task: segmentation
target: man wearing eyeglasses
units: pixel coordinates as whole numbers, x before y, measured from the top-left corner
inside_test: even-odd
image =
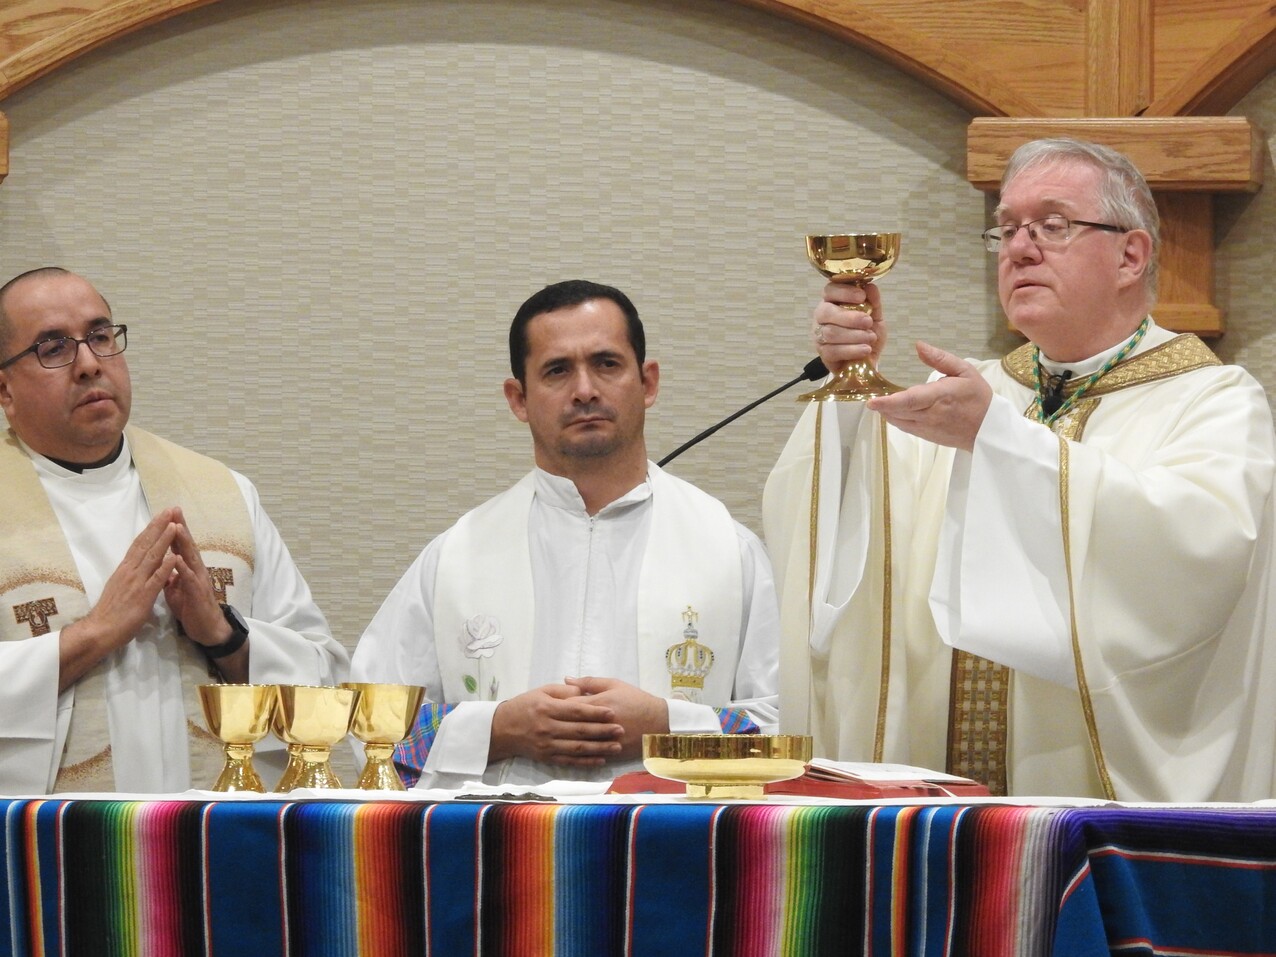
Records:
[[[1240,367],[1223,365],[1198,338],[1162,330],[1149,314],[1155,298],[1158,218],[1150,190],[1127,158],[1099,145],[1063,139],[1027,143],[1010,158],[985,246],[997,256],[999,295],[1010,323],[1030,340],[999,362],[968,362],[923,342],[916,351],[935,371],[928,383],[863,402],[836,402],[809,409],[769,479],[764,510],[767,538],[783,588],[782,719],[813,730],[818,750],[846,759],[878,759],[952,770],[985,781],[995,793],[1072,795],[1159,801],[1253,800],[1272,796],[1276,741],[1276,677],[1270,651],[1274,442],[1270,406],[1261,386]],[[878,289],[830,284],[814,314],[814,341],[830,369],[880,357],[887,335]],[[871,314],[841,307],[867,300]]]
[[[249,481],[220,464],[129,425],[131,385],[125,354],[129,329],[113,320],[108,304],[88,281],[56,266],[23,273],[0,288],[0,402],[9,423],[0,458],[0,671],[0,794],[76,791],[170,792],[211,785],[222,762],[220,744],[204,731],[195,688],[210,681],[328,683],[343,678],[347,661]]]

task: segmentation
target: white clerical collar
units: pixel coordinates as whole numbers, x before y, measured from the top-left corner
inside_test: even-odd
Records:
[[[571,479],[553,474],[538,467],[534,469],[535,481],[535,496],[542,504],[587,516],[586,506],[575,484]],[[648,500],[651,496],[650,483],[645,478],[641,483],[598,511],[597,516],[616,510],[629,507]]]
[[[82,484],[95,484],[106,485],[116,480],[129,471],[133,465],[127,437],[123,437],[121,451],[109,464],[96,468],[92,468],[79,472],[66,468],[32,449],[19,438],[19,443],[24,451],[28,454],[41,478],[50,478]]]
[[[1050,359],[1043,351],[1040,355],[1040,363],[1043,370],[1051,376],[1059,376],[1065,371],[1070,371],[1072,379],[1079,379],[1095,372],[1099,369],[1113,356],[1117,353],[1137,334],[1137,330],[1132,335],[1109,349],[1088,358],[1075,362],[1057,362]],[[1146,339],[1139,347],[1146,347]]]

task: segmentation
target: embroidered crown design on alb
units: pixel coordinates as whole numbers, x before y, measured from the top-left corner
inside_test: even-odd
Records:
[[[666,652],[666,664],[671,676],[671,686],[678,695],[694,701],[703,689],[705,680],[713,665],[714,655],[713,650],[699,643],[695,625],[699,614],[689,605],[682,614],[685,624],[683,631],[684,640],[668,648]]]

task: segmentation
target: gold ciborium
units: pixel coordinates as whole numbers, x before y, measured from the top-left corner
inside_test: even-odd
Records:
[[[349,688],[316,686],[280,685],[277,734],[290,746],[290,763],[276,790],[289,791],[299,788],[342,788],[341,782],[330,764],[331,749],[349,733],[359,693]],[[301,768],[292,769],[294,744]]]
[[[265,787],[252,762],[254,744],[269,732],[277,703],[277,689],[275,685],[214,684],[198,686],[202,709],[210,732],[224,744],[225,763],[213,787],[213,791],[226,792],[242,791],[265,792]]]
[[[894,266],[899,255],[901,237],[899,233],[862,233],[856,234],[813,235],[806,236],[807,256],[814,267],[833,282],[865,286]],[[829,382],[814,391],[799,396],[798,401],[860,401],[901,391],[904,389],[881,376],[868,360],[861,360],[835,372]],[[869,313],[869,306],[865,303],[856,305],[846,304],[843,308]]]
[[[812,755],[812,737],[803,735],[719,734],[645,734],[643,738],[644,766],[648,772],[658,777],[685,783],[688,797],[713,800],[725,798],[760,799],[764,797],[764,784],[801,777]]]
[[[406,737],[414,726],[425,691],[421,686],[394,684],[348,682],[341,686],[359,692],[351,729],[355,737],[365,744],[366,764],[356,786],[361,789],[380,790],[406,790],[390,759],[395,746]]]

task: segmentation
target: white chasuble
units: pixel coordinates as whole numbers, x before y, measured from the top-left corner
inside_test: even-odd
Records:
[[[0,511],[0,640],[48,643],[53,669],[33,668],[28,680],[54,683],[54,689],[30,688],[30,701],[42,702],[56,692],[57,632],[87,614],[129,546],[156,511],[180,505],[220,599],[244,608],[252,606],[253,532],[244,500],[229,470],[219,463],[137,429],[128,428],[123,453],[112,464],[77,475],[27,451],[10,431],[0,446],[0,480],[10,506]],[[176,623],[160,593],[150,618],[128,644],[112,653],[56,699],[56,722],[47,721],[36,704],[31,726],[33,739],[55,726],[55,740],[22,750],[28,757],[5,767],[6,787],[25,793],[56,791],[115,791],[160,792],[186,789],[192,781],[214,780],[222,760],[220,745],[204,729],[195,686],[217,680],[204,655],[191,641],[177,634]]]
[[[651,465],[648,476],[652,491],[652,522],[638,581],[628,584],[637,590],[637,644],[638,684],[644,691],[665,698],[683,697],[713,706],[725,706],[732,698],[740,642],[743,589],[740,570],[740,546],[735,526],[724,505],[694,487]],[[530,689],[535,649],[535,600],[528,523],[536,484],[533,472],[513,487],[468,513],[450,530],[440,553],[434,599],[434,634],[446,702],[505,700]],[[687,654],[686,609],[694,611],[694,644]]]
[[[1269,402],[1257,382],[1239,367],[1221,365],[1195,336],[1176,337],[1153,326],[1142,343],[1051,429],[1023,417],[1035,395],[1022,350],[1001,363],[975,363],[995,393],[972,453],[940,448],[888,428],[889,530],[885,519],[879,418],[857,406],[826,411],[816,523],[817,564],[812,584],[810,547],[815,410],[808,410],[768,482],[764,506],[768,542],[780,581],[784,633],[781,663],[781,712],[784,729],[815,732],[818,753],[848,760],[881,760],[943,768],[946,760],[951,648],[967,651],[1011,667],[1008,756],[1010,792],[1160,801],[1254,800],[1273,796],[1276,747],[1276,665],[1266,647],[1276,627],[1272,608],[1274,440]]]

